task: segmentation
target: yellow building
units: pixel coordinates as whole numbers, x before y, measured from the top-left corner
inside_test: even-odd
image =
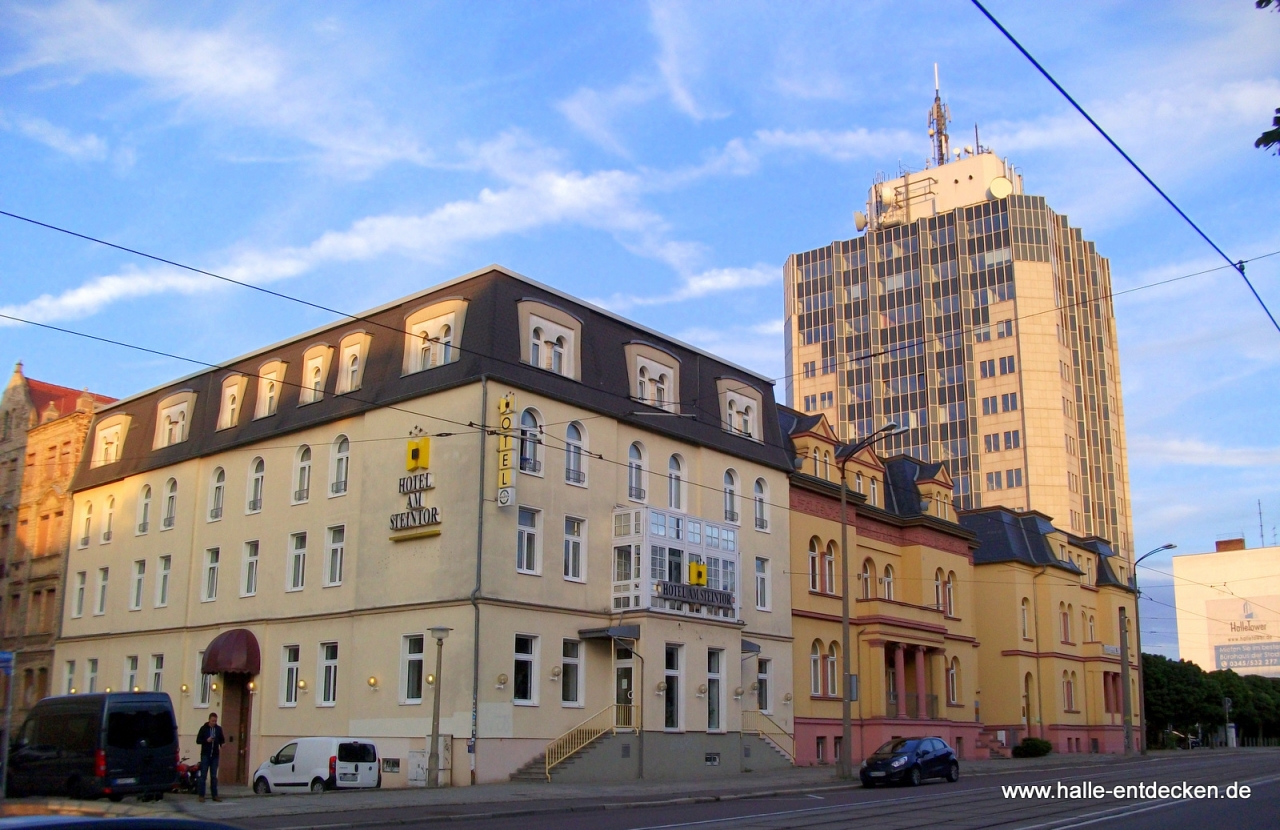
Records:
[[[439,689],[444,781],[498,782],[521,770],[543,776],[550,761],[565,780],[718,775],[788,766],[791,729],[791,623],[785,500],[788,471],[769,380],[495,266],[269,347],[115,404],[98,414],[75,486],[75,527],[91,524],[88,541],[71,552],[67,606],[57,650],[59,689],[162,689],[174,697],[184,750],[210,711],[220,712],[233,750],[223,774],[239,782],[288,740],[309,735],[353,736],[377,741],[387,787],[420,782],[434,697]],[[435,627],[448,627],[440,676],[434,674]],[[104,541],[98,522],[113,502],[119,530]],[[583,723],[595,739],[580,751],[564,734]]]
[[[856,679],[857,696],[852,705],[852,762],[858,762],[888,739],[906,736],[938,736],[950,742],[961,758],[973,757],[981,727],[976,721],[974,703],[979,681],[977,605],[973,587],[972,534],[958,525],[951,504],[951,479],[939,464],[924,464],[905,455],[883,460],[866,448],[847,462],[851,673]],[[834,463],[836,437],[825,417],[782,408],[781,421],[792,442],[797,471],[791,475],[791,583],[795,672],[797,678],[795,717],[796,763],[804,765],[836,763],[842,753],[842,606],[840,474]]]
[[[1134,596],[1111,548],[1103,539],[1078,537],[1053,527],[1049,517],[1034,511],[1018,512],[997,506],[961,514],[960,525],[976,534],[979,544],[974,553],[974,584],[980,664],[980,717],[984,725],[983,745],[1002,754],[1026,736],[1048,739],[1058,752],[1121,752],[1124,748],[1123,698],[1120,632],[1121,608],[1127,617],[1134,735],[1143,734],[1138,715],[1138,659],[1134,631]]]
[[[924,170],[873,183],[857,237],[789,256],[784,268],[787,404],[808,414],[825,413],[842,440],[856,441],[890,420],[908,429],[883,443],[885,453],[905,453],[948,468],[957,509],[999,505],[1051,514],[1069,533],[1110,539],[1119,558],[1133,560],[1133,541],[1123,404],[1108,259],[1041,196],[1027,194],[1013,165],[979,144],[948,152],[945,111],[937,99],[933,110],[935,154]]]
[[[1178,634],[1179,657],[1197,664],[1206,671],[1232,669],[1239,673],[1280,677],[1280,546],[1246,549],[1244,538],[1218,541],[1216,552],[1174,556],[1173,568]]]

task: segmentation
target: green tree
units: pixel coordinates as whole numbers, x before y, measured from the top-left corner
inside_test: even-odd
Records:
[[[1220,687],[1198,665],[1184,660],[1174,661],[1160,655],[1143,654],[1143,675],[1148,745],[1159,745],[1162,732],[1170,727],[1184,734],[1194,733],[1197,725],[1212,727],[1220,725],[1226,720],[1221,705]]]

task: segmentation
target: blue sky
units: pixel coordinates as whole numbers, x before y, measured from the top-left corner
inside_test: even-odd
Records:
[[[0,207],[350,311],[363,309],[496,261],[772,376],[783,375],[780,268],[787,254],[850,236],[873,174],[923,165],[934,61],[963,144],[977,121],[984,143],[1022,168],[1027,191],[1044,195],[1110,257],[1117,290],[1214,267],[1221,264],[968,3],[464,3],[149,4],[0,2]],[[1234,258],[1280,250],[1275,222],[1280,160],[1251,147],[1280,101],[1280,15],[1253,10],[1252,1],[1034,4],[992,0],[992,10]],[[1212,549],[1215,538],[1243,531],[1256,546],[1260,498],[1268,542],[1280,518],[1275,417],[1280,341],[1236,277],[1223,270],[1116,299],[1139,550],[1174,541],[1182,552]],[[0,311],[216,362],[326,321],[320,313],[0,217]],[[123,397],[189,371],[184,364],[12,325],[0,327],[0,358],[23,359],[31,376]],[[1176,654],[1172,609],[1144,602],[1144,647]],[[1248,268],[1264,297],[1280,311],[1279,255]],[[1172,604],[1172,590],[1154,587],[1151,598]],[[1147,570],[1143,582],[1156,587],[1170,579]],[[1168,572],[1168,556],[1148,561]]]

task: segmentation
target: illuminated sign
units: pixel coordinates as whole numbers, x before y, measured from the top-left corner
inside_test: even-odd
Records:
[[[434,488],[434,476],[427,471],[430,461],[430,437],[417,437],[409,440],[406,447],[406,470],[411,474],[398,478],[398,493],[406,498],[405,510],[391,515],[389,519],[390,530],[399,533],[416,530],[420,532],[392,538],[401,539],[438,534],[441,521],[439,507],[424,505],[424,493]]]
[[[498,405],[499,419],[499,429],[497,437],[497,503],[501,508],[515,504],[514,467],[514,422],[516,403],[515,393],[511,392],[499,399]]]

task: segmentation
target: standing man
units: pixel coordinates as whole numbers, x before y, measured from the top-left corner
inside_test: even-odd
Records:
[[[200,749],[201,765],[197,790],[199,803],[205,801],[206,777],[210,782],[210,788],[213,801],[217,802],[221,801],[218,795],[218,767],[220,756],[220,748],[225,742],[224,732],[218,724],[218,714],[210,714],[207,723],[200,727],[196,739]]]

